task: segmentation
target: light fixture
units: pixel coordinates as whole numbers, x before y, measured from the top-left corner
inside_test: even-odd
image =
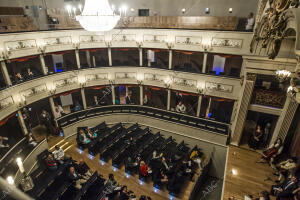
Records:
[[[181,11],[183,15],[184,13],[185,15],[186,10],[184,7]]]
[[[233,12],[233,8],[229,8],[228,12],[231,13]]]
[[[14,185],[14,180],[12,176],[8,176],[7,179],[8,184],[13,185]]]
[[[84,86],[86,82],[86,80],[85,76],[78,76],[78,84],[79,82],[80,86]]]
[[[143,78],[144,80],[143,74],[137,74],[137,77],[136,78],[139,85],[142,84]]]
[[[167,77],[166,78],[164,81],[166,87],[169,88],[170,88],[171,85],[173,81],[171,77],[169,76]]]
[[[232,174],[236,176],[238,173],[236,169],[232,169]]]
[[[85,3],[82,13],[80,15],[76,16],[76,19],[81,25],[85,30],[93,32],[100,32],[112,30],[117,24],[120,18],[120,16],[115,14],[113,10],[110,6],[108,0],[86,0]]]
[[[205,12],[206,14],[210,14],[210,8],[205,8]]]
[[[22,160],[19,156],[16,160],[18,166],[21,173],[24,173],[25,171]]]
[[[52,83],[50,83],[46,85],[47,87],[47,89],[51,95],[55,94],[56,90],[56,86]]]
[[[204,88],[203,84],[199,83],[197,85],[197,91],[199,94],[203,94],[204,90]]]
[[[136,10],[133,8],[131,8],[130,11],[133,12]]]
[[[276,76],[279,81],[279,82],[283,82],[288,78],[291,76],[291,72],[287,70],[277,70],[276,72]]]

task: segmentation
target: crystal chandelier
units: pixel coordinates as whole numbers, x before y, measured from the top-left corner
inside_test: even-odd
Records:
[[[290,71],[284,70],[277,70],[276,73],[277,79],[281,82],[285,81],[289,76],[290,78],[291,72]]]
[[[86,0],[85,3],[83,10],[80,15],[76,16],[76,19],[81,25],[85,30],[93,32],[100,32],[112,30],[117,24],[120,18],[120,16],[115,14],[111,7],[110,6],[108,0]]]

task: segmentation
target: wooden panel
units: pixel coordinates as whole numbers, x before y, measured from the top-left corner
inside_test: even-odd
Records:
[[[24,9],[21,7],[0,7],[0,15],[24,15]]]

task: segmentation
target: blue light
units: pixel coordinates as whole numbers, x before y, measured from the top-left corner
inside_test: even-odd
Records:
[[[92,154],[89,154],[89,158],[91,161],[94,157]]]
[[[159,190],[155,187],[153,188],[155,193],[159,192],[157,191]]]
[[[83,152],[81,148],[79,148],[78,151],[81,155],[82,153]]]
[[[171,195],[170,196],[170,200],[173,200],[174,197]]]
[[[126,172],[125,174],[126,178],[130,178],[130,174]]]
[[[105,163],[102,159],[100,162],[102,166],[106,164]]]
[[[208,113],[208,117],[209,119],[212,115],[212,113]]]
[[[114,172],[118,170],[117,169],[114,165],[113,167],[113,170]]]
[[[143,185],[144,183],[141,179],[139,182],[140,185]]]
[[[18,113],[17,112],[15,116],[18,117]]]
[[[61,129],[60,131],[60,136],[63,137],[64,135],[63,131]]]

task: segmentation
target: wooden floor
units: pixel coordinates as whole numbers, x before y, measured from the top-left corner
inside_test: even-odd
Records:
[[[277,178],[273,175],[273,171],[269,165],[264,163],[256,163],[260,158],[260,154],[252,150],[242,147],[229,146],[228,158],[226,172],[224,194],[223,199],[227,200],[231,197],[233,197],[237,200],[244,200],[244,195],[250,194],[256,197],[262,190],[270,191],[271,184],[272,186]],[[232,170],[235,169],[238,175],[233,175]]]
[[[138,198],[142,195],[150,196],[154,200],[165,200],[170,199],[170,195],[168,193],[167,189],[157,190],[154,191],[153,182],[149,180],[149,182],[141,185],[137,175],[126,177],[125,173],[124,166],[120,169],[114,170],[112,166],[111,161],[102,165],[99,158],[99,154],[93,158],[91,158],[86,150],[80,153],[79,149],[77,147],[75,140],[66,140],[61,137],[49,137],[48,143],[50,151],[53,151],[56,144],[64,149],[65,153],[69,156],[71,156],[74,160],[78,161],[82,158],[88,165],[92,171],[96,171],[100,174],[106,179],[108,179],[108,174],[113,173],[117,182],[121,185],[127,185],[129,190],[133,191]],[[191,181],[187,181],[183,187],[182,194],[177,198],[171,198],[174,199],[179,199],[188,200],[189,195],[191,192],[194,184],[195,183]],[[35,138],[40,140],[46,136],[36,131],[33,131]],[[44,130],[40,129],[39,131]]]

